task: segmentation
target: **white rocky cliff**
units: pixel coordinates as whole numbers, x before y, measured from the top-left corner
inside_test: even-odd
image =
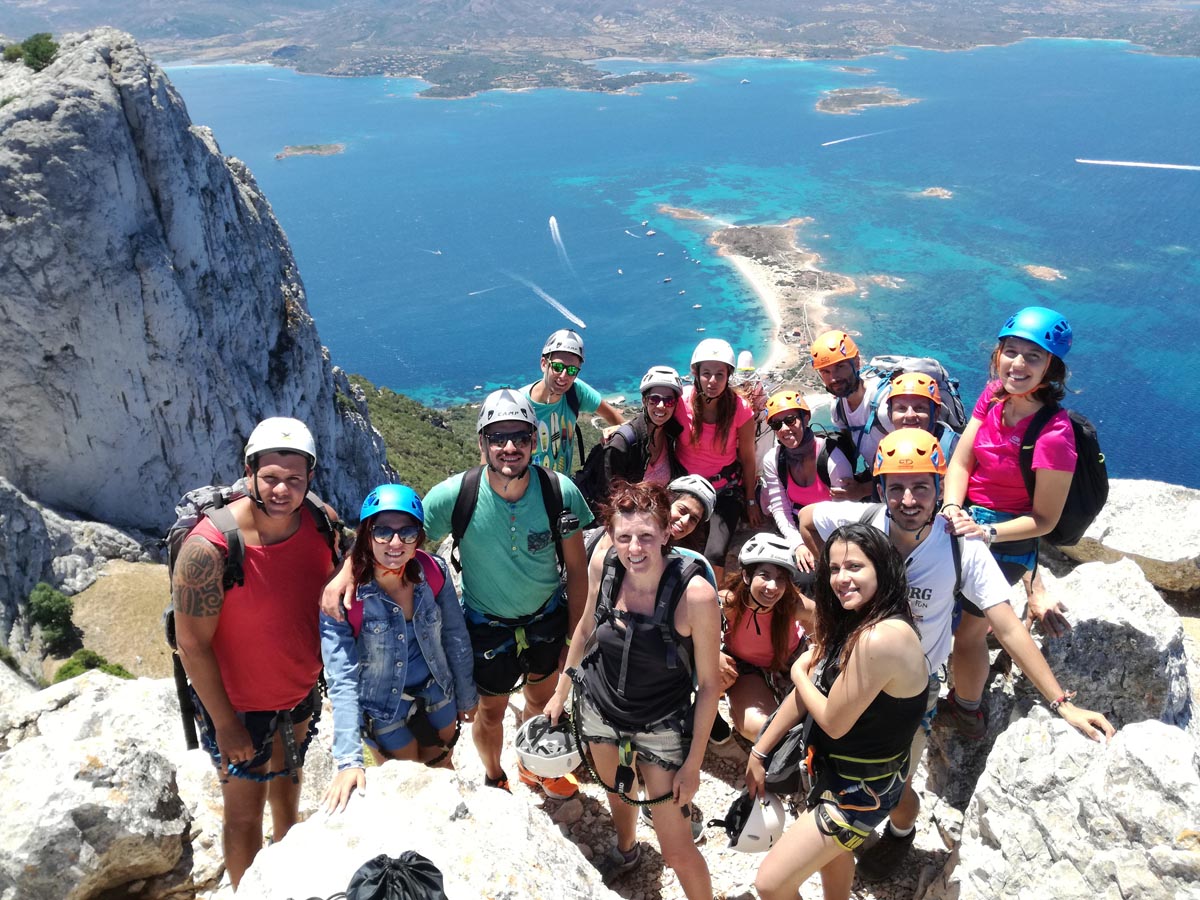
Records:
[[[385,471],[384,447],[342,373],[331,366],[307,309],[305,293],[290,247],[254,177],[239,160],[223,157],[209,129],[192,125],[182,101],[164,74],[126,34],[105,29],[64,38],[56,60],[38,74],[19,63],[0,63],[0,359],[0,476],[45,505],[119,525],[159,529],[173,520],[173,501],[193,486],[236,476],[240,451],[256,420],[271,414],[295,415],[313,428],[321,455],[318,489],[340,509],[352,509]]]

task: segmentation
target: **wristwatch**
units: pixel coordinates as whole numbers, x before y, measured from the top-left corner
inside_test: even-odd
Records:
[[[984,535],[984,539],[987,546],[991,546],[997,535],[997,530],[993,524],[985,527]]]

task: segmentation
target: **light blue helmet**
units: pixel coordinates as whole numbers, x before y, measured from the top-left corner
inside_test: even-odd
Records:
[[[1007,320],[998,335],[999,341],[1011,336],[1029,340],[1061,359],[1065,359],[1072,346],[1073,336],[1072,328],[1066,319],[1056,311],[1042,307],[1026,307]]]
[[[422,501],[415,491],[406,485],[396,484],[385,484],[377,487],[368,494],[361,507],[360,520],[364,520],[381,512],[390,511],[405,513],[415,518],[423,525],[424,521],[424,514]]]

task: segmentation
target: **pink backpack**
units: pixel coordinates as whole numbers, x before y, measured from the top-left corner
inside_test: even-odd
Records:
[[[440,592],[445,583],[445,577],[440,567],[434,557],[422,550],[416,550],[416,556],[421,566],[425,580],[429,585],[435,596]],[[356,596],[347,612],[346,619],[351,628],[355,639],[360,634],[363,622],[363,604]]]

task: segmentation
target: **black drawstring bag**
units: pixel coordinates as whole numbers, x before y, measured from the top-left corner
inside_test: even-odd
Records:
[[[346,900],[448,900],[443,885],[443,875],[436,865],[416,851],[406,851],[397,858],[392,858],[383,853],[361,866],[351,878],[345,894]]]

